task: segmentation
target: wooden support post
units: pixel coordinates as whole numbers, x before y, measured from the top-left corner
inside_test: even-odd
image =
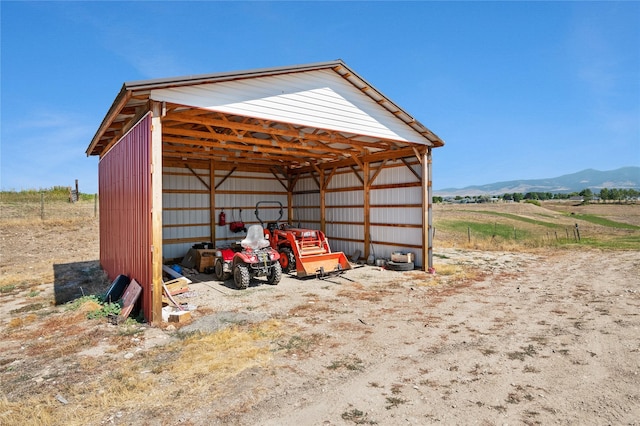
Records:
[[[293,189],[291,185],[291,181],[290,178],[288,182],[287,197],[287,224],[292,225],[295,218],[293,216]]]
[[[320,198],[320,228],[322,232],[326,234],[326,202],[325,198],[326,194],[326,187],[325,182],[324,169],[318,169],[317,170],[319,174]]]
[[[210,235],[211,241],[215,249],[216,246],[216,213],[215,206],[216,208],[215,197],[216,190],[215,179],[215,162],[211,158],[209,166],[209,174],[210,178],[209,182],[210,214]]]
[[[432,270],[433,266],[433,246],[432,223],[432,168],[431,166],[432,162],[431,149],[429,146],[424,153],[421,161],[422,169],[423,211],[423,269],[428,270]]]
[[[372,241],[371,232],[370,203],[370,188],[371,184],[370,175],[370,163],[365,161],[362,165],[363,171],[363,207],[364,211],[363,217],[364,255],[365,259],[368,259],[370,254],[370,249]]]
[[[163,240],[162,233],[162,215],[163,211],[162,198],[162,177],[163,173],[162,166],[162,114],[161,103],[152,101],[151,136],[150,158],[151,164],[151,250],[152,304],[152,314],[150,320],[152,324],[160,324],[162,320],[162,265]]]
[[[432,232],[433,228],[433,212],[432,205],[433,207],[432,174],[432,149],[430,146],[427,150],[427,156],[428,184],[428,190],[427,188],[428,196],[428,263],[427,261],[429,271],[433,271],[433,236]]]

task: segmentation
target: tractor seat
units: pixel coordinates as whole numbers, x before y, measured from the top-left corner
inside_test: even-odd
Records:
[[[256,224],[249,227],[246,238],[241,241],[241,246],[244,248],[249,248],[253,250],[257,250],[269,246],[270,244],[268,240],[264,238],[264,231],[261,225]]]

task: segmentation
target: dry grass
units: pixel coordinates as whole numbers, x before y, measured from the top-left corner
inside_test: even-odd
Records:
[[[411,284],[420,287],[433,287],[450,285],[455,285],[460,283],[473,281],[479,278],[479,273],[471,268],[456,264],[434,263],[435,274],[431,274],[421,271],[413,271],[405,274],[410,280]]]
[[[44,209],[39,200],[30,202],[19,201],[13,202],[2,200],[0,203],[0,224],[17,224],[15,225],[34,223],[45,221],[68,220],[72,219],[79,220],[84,220],[95,218],[96,212],[96,207],[93,201],[81,201],[72,204],[66,201],[52,200],[45,200]]]
[[[526,252],[566,247],[593,247],[611,249],[640,249],[640,204],[617,205],[613,204],[594,204],[574,206],[570,203],[544,202],[541,206],[525,203],[495,204],[444,205],[440,204],[434,205],[434,246],[493,251]],[[577,240],[575,228],[578,223],[581,240]]]
[[[246,410],[250,402],[224,399],[230,390],[243,386],[253,376],[270,376],[276,355],[309,359],[321,344],[325,350],[341,343],[336,339],[327,341],[329,335],[300,332],[287,318],[303,322],[307,326],[345,312],[340,303],[348,300],[360,306],[379,306],[378,312],[381,316],[408,315],[418,323],[443,321],[438,317],[426,317],[420,309],[411,314],[405,309],[380,306],[385,298],[407,291],[408,287],[421,287],[419,294],[428,294],[425,305],[438,303],[450,294],[463,291],[482,276],[479,272],[463,265],[435,262],[436,275],[418,271],[403,273],[403,280],[384,285],[342,284],[334,299],[326,299],[312,293],[306,293],[307,302],[295,306],[279,321],[272,320],[258,324],[237,326],[209,334],[186,335],[178,342],[138,352],[133,336],[120,327],[107,326],[103,321],[86,319],[86,311],[96,307],[88,305],[70,313],[60,306],[53,306],[51,294],[43,292],[54,280],[53,265],[89,260],[97,251],[97,221],[71,217],[46,220],[14,217],[0,219],[0,232],[3,238],[12,238],[19,250],[1,249],[0,278],[1,298],[8,305],[22,297],[30,302],[11,314],[2,331],[3,344],[0,350],[2,385],[0,392],[0,425],[27,424],[47,425],[64,424],[73,425],[118,423],[121,416],[130,424],[139,424],[154,418],[160,423],[172,417],[166,407],[180,407],[181,413],[207,406],[219,409],[215,414]],[[531,243],[494,239],[465,242],[467,235],[450,233],[438,229],[434,245],[513,251],[529,251],[548,247],[551,243],[536,239]],[[78,281],[90,289],[104,286],[94,265],[82,265],[82,269],[66,269],[56,278],[64,283]],[[562,212],[526,205],[507,211],[534,220],[570,224],[574,220]],[[363,369],[365,365],[361,358],[335,355],[323,364],[326,370],[342,372]],[[347,330],[363,335],[376,329],[355,319],[352,323],[341,320],[331,324],[332,336]],[[436,209],[436,214],[451,220],[497,220],[493,216],[468,210],[458,212]],[[529,362],[533,352],[530,345],[506,355]],[[61,247],[55,258],[24,257],[25,253],[41,253],[51,247]],[[612,238],[605,227],[584,223],[585,232]],[[539,230],[541,225],[504,218],[508,222]],[[103,346],[108,348],[97,356],[79,355],[85,351]],[[608,219],[622,218],[627,210],[621,209]],[[402,401],[386,401],[394,410]],[[203,306],[197,310],[201,315],[212,314]],[[486,349],[481,353],[488,357],[498,350]],[[525,372],[535,372],[532,366],[524,365]],[[269,392],[268,388],[258,388],[257,392]],[[122,358],[128,350],[132,358]],[[628,210],[632,217],[639,210]],[[35,297],[23,297],[31,291]]]
[[[140,412],[140,399],[143,394],[146,407],[142,412],[144,416],[157,410],[156,416],[162,414],[167,407],[178,406],[185,410],[203,406],[203,396],[212,401],[222,396],[233,379],[248,370],[269,368],[273,353],[272,343],[282,336],[279,321],[270,320],[250,327],[232,327],[210,334],[194,334],[181,341],[149,352],[143,357],[136,356],[129,360],[107,361],[110,359],[74,358],[85,361],[76,364],[74,373],[67,371],[65,381],[55,384],[51,383],[32,389],[30,397],[9,400],[6,395],[14,389],[3,386],[0,402],[0,424],[28,424],[57,425],[62,418],[67,425],[97,424],[120,412]],[[56,357],[62,358],[75,356],[80,349],[96,345],[102,337],[76,315],[83,315],[79,312],[71,316],[49,320],[43,330],[52,334],[51,338],[42,339],[46,333],[33,330],[22,334],[21,338],[39,342],[35,351],[29,351],[30,355],[49,364]],[[50,345],[50,341],[55,340],[61,329],[66,333],[65,345]],[[13,384],[21,382],[20,376],[15,374],[8,378]],[[128,340],[126,336],[110,336],[112,340]],[[68,404],[59,402],[55,395],[60,395]]]

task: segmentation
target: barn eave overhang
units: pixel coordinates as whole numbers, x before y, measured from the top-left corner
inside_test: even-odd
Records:
[[[129,122],[143,110],[149,110],[152,90],[184,86],[189,86],[263,77],[291,73],[304,72],[325,69],[331,69],[371,99],[421,136],[414,141],[402,141],[402,145],[424,145],[432,147],[444,146],[444,142],[426,127],[401,108],[352,70],[341,60],[286,67],[267,68],[238,72],[208,74],[180,77],[128,82],[123,85],[99,127],[86,151],[86,155],[103,155],[107,148],[123,135]],[[341,138],[349,144],[367,140],[367,135],[347,135],[335,132],[337,136]],[[182,109],[196,111],[198,108],[184,104]],[[281,123],[282,126],[290,126],[290,123]]]

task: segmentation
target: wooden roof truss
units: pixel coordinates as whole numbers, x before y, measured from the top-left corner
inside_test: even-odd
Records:
[[[385,158],[400,158],[416,154],[412,148],[415,144],[358,135],[351,135],[323,129],[312,128],[254,118],[226,114],[219,112],[172,104],[166,104],[162,121],[163,137],[163,157],[168,160],[177,159],[184,161],[191,160],[212,160],[240,165],[280,167],[280,172],[319,167],[324,168],[335,162],[346,162],[361,166],[363,159],[376,154]]]

